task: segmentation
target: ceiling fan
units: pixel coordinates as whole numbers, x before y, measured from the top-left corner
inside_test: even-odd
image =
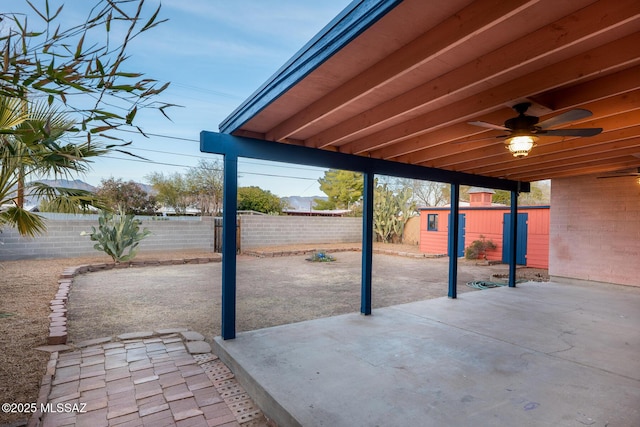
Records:
[[[507,135],[501,135],[496,138],[506,138],[505,143],[506,148],[516,157],[523,157],[527,156],[539,137],[544,136],[564,136],[587,137],[596,135],[602,132],[603,128],[548,129],[549,128],[591,116],[592,112],[585,109],[574,109],[540,122],[538,117],[525,114],[531,105],[528,101],[512,106],[519,115],[505,121],[504,126],[497,125],[481,121],[476,121],[468,122],[469,124],[481,127],[509,132]]]

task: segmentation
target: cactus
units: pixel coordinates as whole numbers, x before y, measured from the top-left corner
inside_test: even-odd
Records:
[[[103,251],[113,259],[115,263],[125,262],[134,258],[137,253],[137,247],[140,241],[152,233],[146,227],[140,232],[140,227],[141,221],[134,218],[132,214],[127,215],[123,210],[119,210],[117,214],[105,211],[100,211],[98,231],[93,225],[90,233],[82,232],[81,235],[89,235],[91,240],[98,242],[94,246],[95,250]]]
[[[386,184],[376,186],[374,198],[374,231],[379,237],[382,242],[389,242],[395,234],[401,242],[406,222],[413,212],[415,208],[415,203],[411,202],[412,193],[410,188],[402,189],[396,193],[387,188]]]

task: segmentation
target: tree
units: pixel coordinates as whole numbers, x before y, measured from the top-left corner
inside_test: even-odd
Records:
[[[101,184],[97,190],[95,195],[104,200],[105,204],[113,211],[123,210],[127,214],[154,214],[157,204],[155,197],[147,193],[139,184],[132,181],[125,182],[121,179],[110,178],[101,180]]]
[[[91,158],[104,154],[104,150],[88,144],[59,143],[60,139],[74,123],[67,116],[43,103],[29,103],[21,100],[0,95],[0,207],[0,228],[4,225],[15,227],[21,235],[34,236],[45,231],[46,227],[42,217],[24,209],[24,196],[42,197],[47,205],[58,211],[68,212],[84,208],[90,205],[101,207],[100,201],[90,192],[82,190],[51,186],[34,180],[27,184],[27,178],[48,175],[67,177],[76,173],[86,172]]]
[[[444,183],[406,178],[383,176],[378,177],[378,182],[387,184],[390,189],[394,191],[398,191],[405,188],[411,189],[413,199],[417,205],[426,206],[443,206],[447,204],[450,196],[450,186]]]
[[[521,206],[530,205],[528,206],[537,205],[546,205],[550,204],[550,194],[551,190],[550,185],[550,181],[547,180],[543,181],[531,182],[531,191],[528,193],[520,193],[518,199],[518,204]]]
[[[238,210],[249,210],[271,214],[277,214],[281,213],[284,205],[280,198],[273,194],[268,190],[264,190],[256,186],[252,186],[248,187],[242,187],[238,188]]]
[[[315,200],[315,208],[323,210],[326,209],[349,209],[353,203],[357,202],[362,198],[364,186],[363,178],[361,173],[343,170],[330,169],[324,172],[324,177],[319,179],[320,188],[328,197],[327,201],[319,199]]]
[[[157,108],[162,114],[170,104],[158,104],[154,100],[168,85],[123,69],[127,59],[127,47],[134,38],[159,24],[159,7],[145,20],[144,0],[120,0],[98,1],[90,11],[85,21],[70,27],[62,27],[63,6],[53,11],[47,0],[39,7],[27,0],[28,5],[37,15],[35,29],[21,13],[0,13],[0,47],[3,60],[0,70],[0,155],[2,159],[0,174],[0,206],[0,225],[15,226],[21,234],[33,236],[46,230],[43,218],[22,209],[25,192],[43,197],[56,209],[67,211],[90,204],[99,205],[99,201],[81,190],[47,186],[37,182],[25,188],[25,176],[64,176],[85,173],[92,158],[127,144],[111,134],[112,130],[133,125],[137,112],[144,108]],[[118,142],[102,147],[94,140],[98,135]],[[78,142],[72,142],[71,137],[83,136]],[[66,143],[58,143],[63,135]],[[111,33],[112,26],[118,30]]]
[[[165,206],[174,208],[177,213],[185,213],[187,207],[197,207],[203,215],[207,214],[212,215],[220,212],[222,204],[223,180],[223,168],[218,160],[209,160],[201,159],[196,167],[190,168],[185,174],[175,173],[171,175],[165,175],[159,172],[155,172],[146,176],[145,179],[152,185],[157,193],[156,200]]]
[[[430,181],[412,180],[413,184],[411,187],[413,196],[417,203],[423,206],[444,206],[447,202],[448,197],[449,199],[450,191],[448,185],[443,183]]]
[[[77,18],[72,19],[65,17],[64,4],[52,11],[47,0],[43,2],[26,2],[36,15],[35,27],[23,14],[7,12],[0,14],[0,22],[3,26],[0,37],[1,53],[5,63],[0,72],[0,95],[25,101],[32,98],[45,96],[48,104],[60,103],[69,111],[80,126],[75,132],[85,134],[87,144],[91,142],[92,135],[104,135],[108,131],[132,125],[139,109],[154,108],[163,113],[171,104],[156,103],[155,96],[167,88],[169,83],[161,84],[139,72],[123,69],[128,58],[127,49],[134,39],[164,21],[159,19],[160,5],[147,18],[143,0],[121,0],[97,1],[88,10],[87,18],[78,24],[68,27],[61,26],[65,22],[78,22]]]
[[[197,166],[189,169],[185,178],[189,193],[193,199],[193,204],[199,208],[202,215],[213,215],[217,214],[221,211],[223,190],[223,166],[219,160],[212,160],[200,159]]]
[[[157,201],[166,207],[170,207],[174,209],[177,214],[184,214],[191,203],[191,198],[187,184],[183,176],[177,172],[171,175],[166,176],[160,172],[154,172],[145,177],[152,185],[157,194],[156,195]]]

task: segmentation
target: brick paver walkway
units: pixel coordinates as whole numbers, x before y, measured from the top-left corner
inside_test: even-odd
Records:
[[[156,427],[169,426],[268,426],[267,420],[238,383],[229,369],[213,353],[189,354],[189,344],[179,332],[147,337],[104,342],[64,351],[53,351],[42,386],[39,402],[44,403],[45,411],[34,414],[29,426],[152,426]]]

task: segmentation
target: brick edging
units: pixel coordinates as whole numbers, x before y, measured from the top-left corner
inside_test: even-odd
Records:
[[[50,302],[49,327],[49,334],[47,340],[47,345],[59,345],[66,344],[68,336],[67,323],[67,303],[72,284],[75,277],[80,274],[91,272],[114,269],[120,269],[136,267],[191,264],[200,264],[212,262],[220,262],[222,257],[199,257],[197,258],[188,258],[165,260],[160,261],[156,260],[132,261],[121,263],[105,263],[81,265],[74,267],[65,268],[59,277],[58,284],[58,290],[54,297]]]

